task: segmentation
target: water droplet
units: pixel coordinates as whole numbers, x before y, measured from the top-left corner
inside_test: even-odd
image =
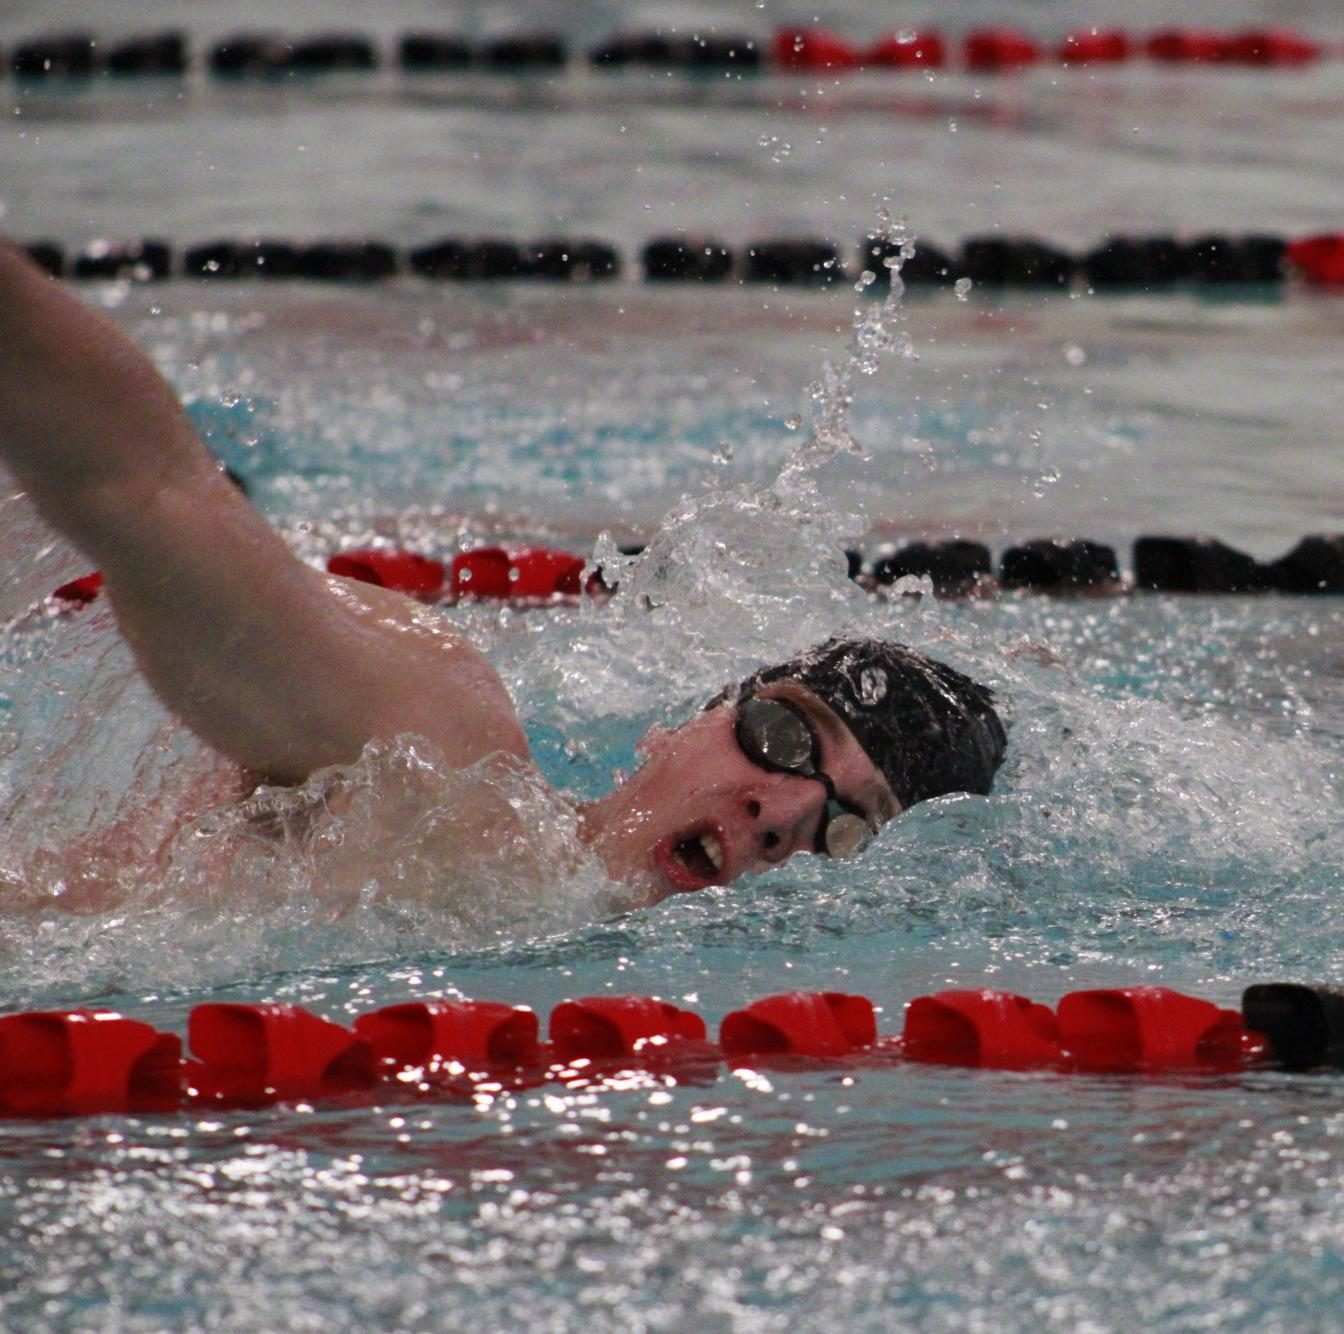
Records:
[[[962,277],[957,279],[954,285],[954,289],[958,300],[962,301],[966,301],[973,286],[972,281],[969,277]]]
[[[1033,487],[1033,496],[1037,499],[1043,499],[1048,489],[1060,480],[1061,474],[1057,467],[1052,466],[1043,470],[1037,478]]]
[[[804,419],[802,414],[794,413],[785,419],[784,424],[786,428],[791,431],[796,431],[803,425]]]
[[[1085,364],[1087,360],[1087,356],[1085,350],[1079,346],[1075,345],[1070,345],[1065,350],[1065,359],[1068,364],[1075,367],[1081,366]]]
[[[859,696],[864,705],[873,706],[881,702],[887,694],[888,680],[885,672],[874,668],[868,668],[861,672],[858,685]]]

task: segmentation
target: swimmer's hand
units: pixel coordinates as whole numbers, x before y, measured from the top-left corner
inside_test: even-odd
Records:
[[[526,742],[505,689],[484,656],[435,614],[383,589],[331,578],[305,566],[217,468],[167,383],[129,336],[34,267],[18,249],[0,242],[0,454],[47,519],[76,543],[104,574],[107,595],[142,670],[165,704],[210,745],[273,782],[299,782],[321,766],[355,760],[368,740],[415,732],[435,742],[453,764],[464,766],[497,749],[526,757]]]

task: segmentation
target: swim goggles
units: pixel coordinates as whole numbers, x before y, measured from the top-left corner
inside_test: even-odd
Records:
[[[815,841],[815,852],[837,859],[853,856],[871,840],[875,831],[863,813],[839,797],[831,778],[816,765],[822,751],[816,733],[802,714],[782,700],[755,696],[737,705],[736,742],[748,760],[767,771],[789,773],[822,783],[828,798]]]

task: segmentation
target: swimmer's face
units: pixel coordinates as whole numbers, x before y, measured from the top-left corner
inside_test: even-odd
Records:
[[[594,808],[593,841],[614,877],[649,887],[651,901],[720,884],[778,865],[798,851],[815,851],[824,822],[841,807],[856,813],[874,830],[900,811],[882,774],[833,711],[807,689],[787,679],[762,688],[758,697],[785,701],[806,721],[820,748],[816,767],[831,779],[838,806],[818,778],[767,769],[747,755],[737,738],[738,707],[729,703],[715,706],[672,731],[654,729],[642,744],[643,766]]]

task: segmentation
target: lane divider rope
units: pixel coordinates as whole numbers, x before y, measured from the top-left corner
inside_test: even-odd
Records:
[[[563,1001],[551,1010],[546,1041],[531,1008],[481,1000],[411,1000],[364,1013],[348,1028],[295,1004],[204,1003],[188,1013],[186,1058],[181,1037],[113,1011],[82,1008],[25,1012],[0,1017],[0,1114],[31,1117],[225,1106],[253,1107],[295,1100],[410,1097],[470,1099],[557,1083],[572,1088],[628,1087],[633,1074],[669,1082],[713,1083],[724,1067],[792,1071],[913,1064],[1095,1075],[1229,1074],[1266,1066],[1298,1070],[1344,1066],[1344,992],[1328,986],[1268,982],[1246,988],[1238,1011],[1156,985],[1071,992],[1052,1008],[1018,994],[986,988],[945,990],[909,1002],[900,1034],[880,1036],[874,1002],[859,994],[795,991],[766,996],[723,1016],[714,1041],[699,1014],[651,996],[601,995]]]
[[[442,282],[542,281],[579,283],[617,279],[632,271],[650,283],[753,284],[818,288],[863,279],[874,295],[888,290],[894,265],[906,287],[922,289],[965,287],[1073,292],[1264,289],[1293,279],[1310,287],[1344,292],[1344,232],[1324,232],[1300,237],[1212,232],[1194,236],[1113,236],[1078,254],[1037,238],[993,235],[968,237],[953,253],[921,241],[910,259],[902,261],[895,243],[870,236],[848,257],[836,242],[816,237],[776,237],[757,240],[735,249],[710,236],[679,235],[650,238],[633,265],[613,243],[586,237],[553,237],[521,242],[503,237],[447,237],[405,250],[383,240],[353,238],[292,241],[275,238],[218,239],[180,249],[160,238],[92,241],[71,256],[64,245],[50,240],[30,240],[27,252],[53,276],[87,280],[160,281],[176,277],[205,281],[243,280],[371,283],[406,275]]]
[[[907,576],[927,577],[940,598],[985,597],[1001,593],[1108,596],[1139,592],[1202,594],[1344,594],[1344,534],[1307,536],[1276,561],[1263,562],[1211,538],[1141,536],[1134,544],[1134,577],[1122,578],[1111,546],[1080,539],[1039,539],[1004,550],[996,579],[987,545],[963,539],[913,543],[867,557],[857,549],[847,552],[850,577],[879,597]],[[612,595],[618,584],[600,569],[588,569],[583,555],[534,544],[484,545],[454,554],[445,561],[392,546],[353,548],[329,556],[326,571],[392,589],[437,606],[472,600],[506,600],[523,606],[572,601],[582,595],[600,599]],[[58,612],[86,607],[102,596],[103,576],[95,570],[54,588],[48,602]],[[636,556],[642,548],[630,544],[623,552]]]
[[[637,69],[734,76],[763,73],[804,75],[961,69],[973,73],[1004,73],[1044,64],[1067,68],[1117,64],[1142,59],[1158,64],[1277,69],[1301,68],[1344,54],[1340,45],[1318,41],[1294,29],[1276,26],[1227,32],[1174,26],[1139,34],[1119,28],[1085,27],[1050,40],[1004,25],[974,28],[953,39],[936,30],[900,28],[865,44],[816,26],[776,29],[771,35],[667,30],[619,32],[575,58],[565,38],[550,31],[519,32],[477,40],[449,31],[408,31],[397,40],[394,61],[406,73],[556,74],[583,60],[597,72]],[[41,34],[17,42],[1,65],[20,80],[84,80],[97,75],[183,77],[199,66],[216,78],[281,80],[325,74],[372,72],[391,61],[374,38],[358,32],[325,32],[296,37],[270,32],[237,32],[216,41],[199,61],[193,57],[187,35],[176,29],[108,41],[86,30]]]

